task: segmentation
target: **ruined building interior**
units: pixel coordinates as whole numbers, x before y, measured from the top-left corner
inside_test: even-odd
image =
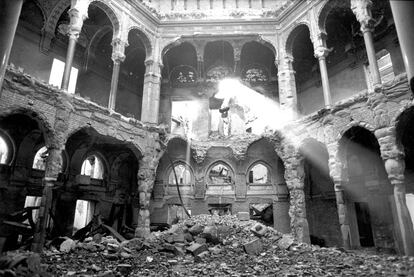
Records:
[[[413,3],[409,1],[358,0],[51,0],[0,0],[0,51],[1,57],[0,90],[0,246],[5,250],[14,248],[23,239],[15,230],[23,224],[14,222],[9,216],[27,207],[40,206],[32,211],[33,221],[25,224],[33,236],[32,249],[39,249],[47,239],[57,236],[71,236],[97,216],[126,237],[145,237],[151,232],[192,215],[207,214],[232,214],[257,220],[284,233],[291,233],[300,241],[348,249],[369,248],[402,255],[414,255],[414,106],[410,82],[414,73]]]

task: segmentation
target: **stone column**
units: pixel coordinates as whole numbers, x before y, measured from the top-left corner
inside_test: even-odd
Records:
[[[333,180],[338,213],[340,228],[342,237],[343,245],[344,249],[351,249],[351,234],[350,227],[349,216],[346,205],[345,194],[343,184],[344,182],[342,174],[342,163],[338,155],[338,144],[335,142],[327,147],[329,155],[329,167],[330,175]]]
[[[397,230],[402,241],[403,250],[405,255],[414,256],[414,234],[413,225],[406,202],[406,196],[405,175],[404,177],[405,167],[404,154],[398,148],[395,133],[395,127],[376,130],[375,134],[380,145],[381,155],[384,162],[389,181],[394,186],[394,198],[397,218],[393,219],[398,222],[399,230]]]
[[[290,208],[289,206],[290,225],[291,231],[298,240],[302,242],[310,243],[310,239],[308,222],[306,216],[305,194],[304,191],[304,172],[303,163],[299,154],[292,154],[285,158],[285,178],[287,186],[290,196]]]
[[[5,75],[12,46],[18,23],[21,10],[23,4],[23,0],[12,0],[14,1],[6,0],[0,0],[0,96],[1,94],[2,88]]]
[[[50,139],[50,144],[48,147],[48,156],[46,162],[45,173],[42,184],[43,184],[43,189],[41,202],[35,231],[32,246],[32,251],[41,252],[45,241],[47,224],[49,220],[49,212],[52,207],[53,193],[59,174],[61,171],[63,163],[62,157],[62,153],[65,147],[65,143],[69,127],[69,123],[68,119],[70,115],[70,109],[71,105],[69,103],[65,103],[66,99],[61,99],[62,101],[57,109],[54,126],[55,136]]]
[[[150,235],[150,213],[149,208],[151,193],[154,185],[156,174],[156,170],[158,162],[158,159],[151,154],[153,153],[146,153],[139,163],[138,178],[138,188],[139,202],[138,225],[135,231],[135,237],[145,238]]]
[[[403,57],[404,63],[407,73],[408,79],[410,83],[411,89],[414,93],[414,35],[413,31],[414,21],[414,1],[390,1],[390,4],[397,32],[398,38],[400,44]]]
[[[286,54],[283,55],[285,56],[281,56],[278,63],[278,74],[279,94],[279,98],[280,106],[281,110],[289,111],[293,120],[294,117],[297,110],[297,97],[295,76],[295,72],[293,69],[293,56]]]
[[[373,38],[373,34],[375,26],[375,21],[372,17],[371,10],[372,4],[372,0],[351,0],[351,8],[357,19],[361,25],[361,30],[363,34],[371,73],[374,86],[375,84],[381,84],[381,78],[377,61],[376,55]]]
[[[162,64],[153,60],[148,60],[145,62],[146,66],[146,71],[144,79],[143,94],[142,106],[141,121],[149,123],[158,123],[159,107],[160,98],[161,80],[161,70]]]
[[[70,19],[69,29],[68,31],[69,41],[67,51],[64,71],[61,85],[61,89],[67,91],[69,84],[71,71],[74,57],[75,53],[76,45],[80,32],[81,32],[84,20],[87,18],[87,14],[89,5],[89,0],[77,0],[72,1],[72,5],[70,10],[68,12]]]
[[[329,54],[330,50],[323,46],[318,46],[315,50],[314,56],[318,59],[322,83],[323,91],[325,106],[326,108],[330,108],[332,106],[332,102],[329,83],[328,74],[326,63],[326,58]]]
[[[119,39],[115,39],[112,43],[113,49],[112,55],[113,65],[113,69],[111,83],[111,88],[109,98],[108,108],[111,110],[115,110],[116,106],[116,100],[118,85],[119,75],[121,63],[125,60],[125,48],[128,44],[125,42]]]

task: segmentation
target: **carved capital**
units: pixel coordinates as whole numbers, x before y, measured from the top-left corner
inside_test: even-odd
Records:
[[[370,0],[351,0],[351,8],[361,26],[361,31],[364,32],[371,31],[374,29],[375,25],[375,20],[373,19],[371,9],[372,5],[372,1]]]
[[[82,29],[83,24],[84,20],[88,18],[88,9],[89,3],[86,1],[75,1],[68,12],[70,20],[70,23],[68,27],[68,35],[72,37],[78,38],[79,35]]]
[[[316,46],[314,53],[315,58],[319,59],[323,59],[326,58],[333,49],[331,48],[329,49],[325,47],[321,46],[317,47]]]
[[[129,44],[125,41],[120,40],[122,39],[116,38],[118,39],[114,39],[111,44],[113,48],[112,55],[112,60],[115,62],[119,62],[119,63],[124,61],[126,56],[125,55],[125,47],[129,46],[127,45]]]

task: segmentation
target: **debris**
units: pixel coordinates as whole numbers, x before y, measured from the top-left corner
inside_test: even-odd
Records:
[[[282,234],[270,227],[262,228],[257,228],[257,221],[250,220],[242,221],[232,215],[218,216],[199,215],[178,223],[171,229],[161,232],[156,232],[146,239],[135,238],[121,242],[114,236],[103,236],[99,238],[92,234],[81,241],[73,240],[75,248],[68,252],[61,252],[51,244],[41,257],[42,265],[35,256],[29,260],[30,252],[8,252],[6,256],[0,257],[0,276],[94,276],[104,277],[129,276],[324,276],[414,276],[414,258],[410,257],[392,256],[383,254],[377,255],[359,250],[342,252],[339,248],[323,248],[299,242],[288,234]],[[186,234],[191,234],[190,229],[199,235],[193,235],[193,243],[186,240]],[[201,237],[216,237],[221,243],[215,244],[210,240]],[[30,274],[20,275],[19,270],[30,272]],[[49,275],[43,275],[36,272],[43,272]]]
[[[257,255],[263,251],[263,247],[262,243],[260,239],[256,239],[254,240],[244,244],[243,247],[246,253],[250,255]]]
[[[246,221],[250,220],[250,216],[249,212],[238,212],[237,216],[240,221]]]
[[[206,244],[202,244],[194,243],[188,247],[187,250],[195,256],[196,256],[201,253],[205,251],[208,251]]]

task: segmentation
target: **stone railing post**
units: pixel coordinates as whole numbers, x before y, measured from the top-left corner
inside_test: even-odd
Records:
[[[0,94],[1,96],[2,87],[9,59],[9,58],[13,43],[23,3],[23,0],[16,0],[12,1],[8,0],[0,0]]]
[[[146,67],[146,71],[144,79],[143,93],[142,108],[141,117],[141,121],[149,123],[153,123],[157,124],[158,122],[159,109],[160,99],[161,75],[161,70],[162,66],[160,62],[157,62],[153,60],[147,60],[145,63]]]
[[[372,16],[371,10],[372,4],[372,0],[351,0],[351,8],[357,19],[361,25],[361,30],[363,34],[365,44],[373,82],[374,85],[381,84],[381,78],[377,61],[373,38],[373,34],[375,26],[375,21]]]
[[[123,41],[119,39],[116,39],[112,41],[113,50],[112,55],[113,65],[113,69],[111,83],[111,88],[109,98],[108,108],[111,110],[115,110],[116,106],[116,99],[118,87],[119,75],[121,63],[125,60],[125,49],[128,45],[128,43]]]
[[[295,72],[293,69],[293,56],[286,54],[283,56],[281,56],[278,62],[278,76],[279,92],[279,96],[280,106],[281,110],[288,111],[291,115],[292,119],[294,118],[297,110],[297,96],[295,76]]]
[[[390,128],[385,128],[377,130],[375,134],[378,139],[382,158],[384,162],[388,178],[394,189],[394,197],[396,214],[394,220],[398,222],[399,230],[396,230],[399,234],[404,253],[406,255],[414,256],[414,234],[413,225],[406,201],[406,189],[404,172],[405,174],[405,166],[404,153],[398,149],[395,131],[395,127]]]
[[[285,180],[289,191],[290,199],[289,215],[291,220],[290,227],[291,231],[296,238],[301,242],[310,243],[310,238],[308,222],[306,216],[306,208],[304,188],[304,172],[303,163],[299,154],[297,153],[290,153],[285,159]]]
[[[338,147],[337,143],[335,143],[327,146],[329,157],[329,170],[330,175],[333,180],[338,214],[339,221],[342,238],[344,249],[351,249],[351,235],[349,217],[347,210],[346,203],[345,195],[343,185],[344,182],[342,174],[342,163],[339,157],[338,151]]]
[[[88,13],[89,1],[87,0],[74,0],[68,13],[70,18],[69,30],[68,31],[69,41],[67,51],[64,71],[61,85],[61,89],[68,91],[67,90],[69,85],[71,70],[75,53],[76,45],[79,36],[82,29],[83,24],[84,20],[88,17]]]

